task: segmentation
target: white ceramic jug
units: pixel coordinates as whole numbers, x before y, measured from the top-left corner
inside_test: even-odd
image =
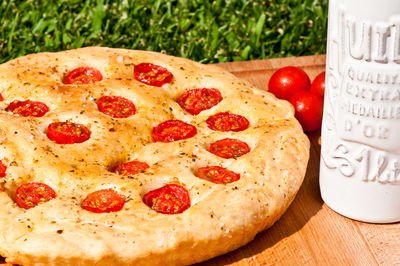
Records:
[[[330,0],[329,11],[325,99],[322,129],[320,180],[321,195],[326,204],[335,211],[350,218],[365,222],[384,223],[400,221],[400,0]]]

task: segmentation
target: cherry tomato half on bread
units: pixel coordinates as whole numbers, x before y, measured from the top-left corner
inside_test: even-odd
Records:
[[[104,213],[115,212],[120,211],[123,207],[125,203],[126,197],[111,189],[102,189],[88,194],[86,198],[81,202],[81,207],[86,210],[91,212],[98,213]]]
[[[115,118],[126,118],[136,113],[136,109],[134,103],[128,99],[118,96],[102,96],[102,97],[98,99],[97,104],[99,110],[105,114]]]
[[[163,85],[171,82],[173,78],[173,74],[166,69],[166,68],[150,63],[140,63],[134,67],[134,75],[135,79],[145,84],[160,87]]]
[[[145,170],[149,168],[149,166],[147,163],[138,161],[129,161],[131,162],[127,162],[117,165],[113,170],[112,168],[112,172],[118,173],[118,174],[126,176],[130,176],[134,175],[138,173],[144,172]]]
[[[250,148],[247,143],[244,142],[237,139],[225,138],[226,139],[219,140],[211,144],[210,143],[209,151],[214,154],[220,157],[227,159],[233,158],[235,159],[249,152],[250,152]]]
[[[0,92],[0,101],[3,101],[4,99],[4,98]]]
[[[304,132],[310,132],[318,129],[321,127],[323,112],[323,98],[319,94],[308,91],[302,91],[297,93],[290,99],[290,103],[294,106],[295,110],[295,116],[299,121],[303,128]]]
[[[47,129],[47,136],[52,140],[59,144],[67,144],[82,143],[90,138],[91,133],[89,129],[83,125],[75,123],[69,122],[54,122],[49,125]]]
[[[324,97],[325,85],[325,72],[322,72],[314,79],[311,85],[310,91],[318,94],[323,97]]]
[[[153,128],[152,135],[155,142],[161,141],[162,142],[171,142],[189,138],[195,136],[197,133],[197,128],[192,125],[179,120],[170,120],[163,122]]]
[[[204,88],[200,89],[192,89],[185,92],[177,99],[177,103],[184,109],[188,112],[193,115],[197,115],[202,111],[209,109],[214,106],[221,102],[223,98],[219,90],[212,88]]]
[[[218,166],[208,166],[206,167],[202,167],[198,169],[197,173],[197,177],[207,180],[214,183],[221,184],[226,184],[234,182],[240,179],[240,174],[234,172],[222,167]]]
[[[273,93],[277,98],[288,100],[296,93],[300,91],[306,91],[310,89],[311,82],[307,74],[301,69],[297,67],[291,66],[287,66],[289,67],[284,67],[276,71],[271,77],[269,81],[268,87],[269,92]]]
[[[7,166],[0,160],[0,177],[5,177],[6,175]]]
[[[160,188],[147,192],[143,197],[143,202],[152,209],[160,213],[167,214],[174,214],[181,213],[191,206],[189,192],[182,186],[174,184],[168,184]]]
[[[65,77],[65,80],[64,80],[66,84],[88,84],[95,83],[100,81],[104,78],[103,77],[100,71],[95,68],[91,67],[79,67],[75,69],[74,69],[68,73]]]
[[[41,117],[45,115],[49,110],[48,106],[45,104],[41,102],[28,100],[22,101],[18,101],[16,100],[9,104],[7,108],[6,107],[6,111],[10,111],[16,114],[26,117]]]
[[[218,131],[232,131],[236,132],[246,130],[249,126],[249,121],[244,117],[240,115],[234,114],[228,112],[224,112],[222,113],[218,113],[214,115],[209,117],[206,121],[207,124],[210,129]]]
[[[32,182],[30,183],[24,184],[18,187],[15,194],[15,200],[19,207],[26,209],[32,208],[40,204],[48,201],[56,197],[55,191],[49,186],[43,183]]]

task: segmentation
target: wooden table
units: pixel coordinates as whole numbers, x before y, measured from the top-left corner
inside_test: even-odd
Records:
[[[320,147],[318,143],[320,132],[308,134],[311,142],[310,159],[304,182],[293,203],[279,221],[271,228],[257,235],[255,239],[247,245],[237,250],[197,265],[205,266],[216,265],[350,265],[400,265],[400,223],[381,225],[362,223],[348,219],[337,214],[324,204],[320,196],[318,180],[319,174],[319,167]],[[299,66],[309,74],[311,79],[324,70],[325,62],[325,55],[302,57],[241,62],[218,64],[237,76],[245,79],[261,89],[267,89],[268,79],[276,69],[289,65]]]
[[[304,182],[294,201],[287,211],[273,227],[257,235],[255,239],[247,245],[237,250],[198,265],[315,265],[400,265],[400,223],[380,225],[357,222],[337,214],[324,204],[320,195],[318,178],[319,178],[320,147],[318,143],[320,132],[316,132],[308,135],[311,142],[310,159]],[[275,70],[283,66],[294,65],[300,67],[308,73],[311,79],[324,70],[325,66],[325,55],[253,61],[218,64],[239,77],[247,80],[261,89],[267,89],[269,78]]]

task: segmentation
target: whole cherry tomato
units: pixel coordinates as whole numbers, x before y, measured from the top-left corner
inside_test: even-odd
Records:
[[[314,92],[324,97],[325,85],[325,72],[322,72],[314,79],[311,85],[310,91],[313,92]]]
[[[289,100],[294,94],[300,91],[306,91],[310,89],[310,83],[311,85],[310,79],[306,73],[301,69],[297,67],[291,66],[287,66],[289,67],[284,67],[276,71],[270,78],[268,86],[269,92],[273,93],[277,97],[281,99]]]
[[[319,94],[308,91],[301,91],[292,96],[290,103],[294,106],[295,110],[295,116],[299,121],[303,128],[304,132],[310,132],[318,129],[321,127],[323,111],[323,98]]]

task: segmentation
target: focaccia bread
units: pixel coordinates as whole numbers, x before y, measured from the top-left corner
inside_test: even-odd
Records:
[[[0,253],[8,262],[25,265],[184,265],[202,261],[235,249],[251,241],[257,233],[271,226],[282,215],[294,198],[303,180],[309,156],[309,142],[295,118],[293,108],[288,102],[276,99],[271,93],[260,90],[220,68],[153,52],[91,47],[56,53],[41,53],[25,56],[0,65],[0,125]]]

